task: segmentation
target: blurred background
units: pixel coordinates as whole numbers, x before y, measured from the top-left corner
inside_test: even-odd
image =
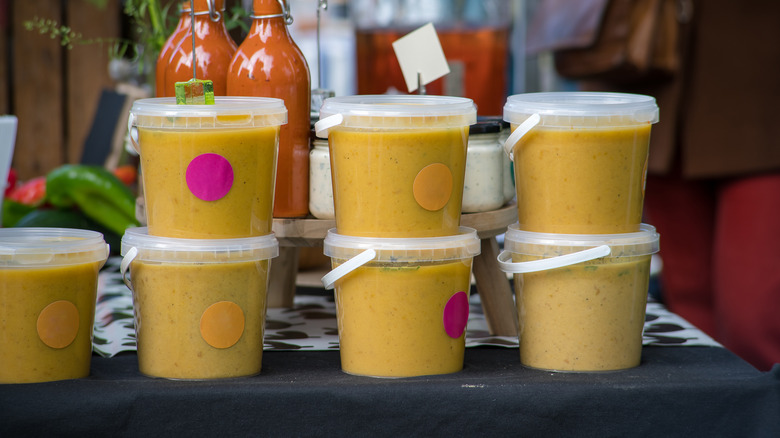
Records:
[[[108,90],[135,98],[153,95],[153,72],[157,52],[178,19],[178,0],[45,0],[23,1],[0,0],[0,114],[15,114],[19,120],[13,166],[20,181],[42,175],[62,164],[82,162],[86,142],[100,129],[112,131],[126,119],[126,112],[110,120],[98,109]],[[338,95],[405,92],[405,85],[390,43],[417,27],[432,21],[437,30],[451,73],[427,85],[427,93],[470,97],[477,103],[480,115],[500,115],[506,96],[522,92],[551,90],[563,87],[550,61],[543,55],[529,57],[525,55],[525,30],[538,0],[330,0],[320,12],[320,54],[317,48],[317,13],[321,0],[289,0],[294,21],[289,30],[309,62],[313,88],[331,89]],[[248,29],[251,0],[226,0],[226,22],[236,43],[240,45]],[[152,6],[163,12],[161,17],[150,16]]]

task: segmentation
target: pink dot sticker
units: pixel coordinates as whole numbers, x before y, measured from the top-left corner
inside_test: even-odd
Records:
[[[224,197],[230,190],[233,184],[234,176],[232,167],[230,163],[227,159],[220,155],[212,153],[206,153],[195,157],[189,164],[186,171],[186,182],[189,189],[197,198],[206,201],[215,201]]]
[[[451,296],[444,308],[443,319],[443,325],[448,336],[457,339],[462,335],[467,325],[469,313],[469,306],[467,293],[460,291]]]

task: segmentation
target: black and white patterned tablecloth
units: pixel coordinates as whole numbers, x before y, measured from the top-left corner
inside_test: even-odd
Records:
[[[338,349],[338,337],[335,304],[331,295],[301,295],[295,297],[294,308],[269,308],[266,319],[265,350],[321,350]],[[110,357],[120,352],[136,350],[132,296],[130,291],[124,283],[119,271],[120,257],[111,257],[99,275],[99,280],[93,344],[95,352],[105,357]],[[648,302],[643,338],[644,345],[676,346],[720,346],[717,342],[679,316],[670,312],[659,302]],[[517,337],[490,336],[478,295],[474,294],[470,300],[470,310],[466,336],[466,347],[485,346],[518,347]]]

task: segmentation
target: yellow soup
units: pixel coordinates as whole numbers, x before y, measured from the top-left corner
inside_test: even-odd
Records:
[[[101,261],[66,266],[0,269],[0,383],[16,383],[41,382],[85,377],[89,376],[98,271],[102,265]]]
[[[261,371],[268,271],[269,260],[228,263],[156,263],[134,260],[130,268],[135,310],[139,369],[148,376],[178,379],[210,379],[254,375]]]
[[[651,124],[621,128],[535,128],[523,137],[513,148],[519,225],[524,231],[575,234],[603,234],[637,232],[641,222]]]
[[[461,293],[467,299],[470,283],[471,259],[437,264],[379,264],[360,267],[336,283],[336,297],[342,370],[351,374],[381,377],[402,377],[451,373],[462,370],[465,344],[465,332],[453,338],[446,332],[443,321],[446,307],[455,294]]]
[[[597,261],[546,271],[515,275],[515,283],[519,321],[520,360],[522,364],[534,368],[565,371],[600,371],[624,369],[636,366],[640,363],[650,264],[650,256],[623,257],[620,262],[601,263]]]
[[[356,130],[334,130],[329,133],[336,225],[340,234],[369,237],[427,237],[457,234],[460,221],[469,127],[440,129],[384,131]]]
[[[257,128],[186,130],[138,128],[145,201],[149,233],[158,236],[181,238],[202,238],[215,239],[260,236],[270,233],[272,224],[272,212],[279,126]]]

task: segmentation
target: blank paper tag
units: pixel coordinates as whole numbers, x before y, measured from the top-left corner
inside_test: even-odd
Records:
[[[401,68],[407,86],[410,93],[418,89],[418,72],[421,76],[422,84],[427,84],[449,73],[449,67],[436,32],[432,23],[428,23],[393,42],[393,47]]]

